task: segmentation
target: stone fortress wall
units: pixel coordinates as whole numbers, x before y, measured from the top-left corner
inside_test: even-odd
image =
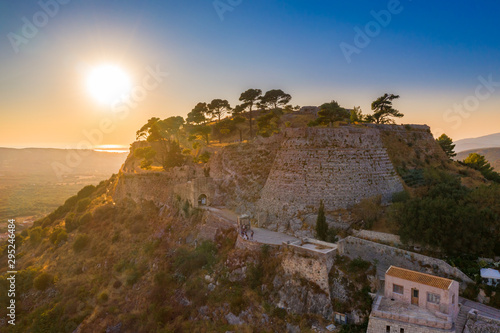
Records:
[[[262,227],[303,237],[311,236],[320,200],[324,201],[328,223],[337,227],[348,227],[352,221],[348,209],[365,198],[380,195],[385,202],[389,202],[393,194],[403,190],[402,179],[397,175],[382,139],[383,133],[395,133],[401,140],[410,141],[414,147],[426,146],[428,150],[436,145],[428,127],[421,125],[367,125],[362,127],[354,126],[345,126],[330,128],[290,128],[270,138],[258,138],[250,142],[230,145],[220,149],[213,148],[212,156],[208,165],[189,165],[172,169],[167,172],[156,172],[140,170],[140,160],[130,155],[122,168],[117,187],[117,197],[128,196],[135,200],[152,200],[161,205],[177,195],[197,207],[199,195],[204,194],[208,197],[208,205],[225,206],[239,214],[250,214]],[[135,142],[130,149],[147,146],[147,142]]]
[[[385,245],[350,236],[338,242],[338,251],[340,255],[346,256],[352,259],[360,258],[366,261],[377,263],[377,272],[379,276],[384,276],[385,271],[392,265],[420,272],[454,279],[459,281],[461,289],[465,288],[467,283],[474,283],[469,277],[457,268],[451,266],[442,260]]]
[[[396,172],[381,139],[381,132],[379,128],[357,127],[345,127],[333,128],[307,128],[287,129],[258,203],[260,224],[285,224],[294,217],[317,212],[321,200],[323,200],[326,212],[349,208],[366,198],[381,195],[384,202],[389,202],[393,194],[403,190],[402,181]],[[406,131],[405,127],[399,126],[396,130]]]

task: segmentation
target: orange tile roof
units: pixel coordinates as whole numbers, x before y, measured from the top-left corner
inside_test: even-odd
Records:
[[[427,274],[414,271],[393,266],[392,266],[387,270],[386,275],[387,275],[399,278],[426,285],[446,290],[448,290],[451,285],[453,280],[448,279]]]

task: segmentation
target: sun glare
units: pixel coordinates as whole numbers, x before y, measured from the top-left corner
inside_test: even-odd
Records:
[[[128,94],[129,94],[131,87],[131,81],[129,77],[122,69],[117,66],[111,65],[102,65],[91,70],[87,79],[87,87],[91,95],[100,103],[111,105]]]

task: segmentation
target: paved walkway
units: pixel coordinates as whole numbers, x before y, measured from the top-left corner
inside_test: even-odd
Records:
[[[251,227],[254,232],[253,241],[264,244],[276,245],[280,245],[284,242],[290,241],[294,241],[299,240],[292,236],[287,235],[283,233],[271,231],[263,228]],[[238,215],[232,211],[225,208],[208,207],[204,208],[232,222],[236,227]]]
[[[463,306],[464,306],[477,310],[477,312],[481,315],[495,319],[496,319],[500,318],[500,310],[480,303],[476,302],[460,297],[459,298],[459,303]]]

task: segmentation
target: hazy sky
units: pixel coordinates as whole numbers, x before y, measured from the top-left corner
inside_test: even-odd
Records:
[[[394,106],[405,114],[404,123],[424,123],[430,125],[435,133],[444,131],[455,140],[500,132],[500,30],[498,26],[499,2],[493,1],[357,1],[188,0],[141,1],[85,0],[0,1],[0,61],[2,69],[0,79],[0,146],[75,147],[89,136],[95,144],[112,144],[127,145],[135,139],[135,131],[152,116],[164,118],[174,115],[186,115],[196,103],[217,98],[228,99],[234,107],[241,92],[249,88],[282,89],[291,94],[293,105],[317,105],[335,99],[344,107],[360,106],[365,113],[370,112],[371,101],[386,92],[400,95]],[[91,68],[106,63],[117,64],[131,76],[137,98],[122,106],[119,112],[99,103],[89,95],[85,83]],[[156,72],[156,81],[150,72]]]

